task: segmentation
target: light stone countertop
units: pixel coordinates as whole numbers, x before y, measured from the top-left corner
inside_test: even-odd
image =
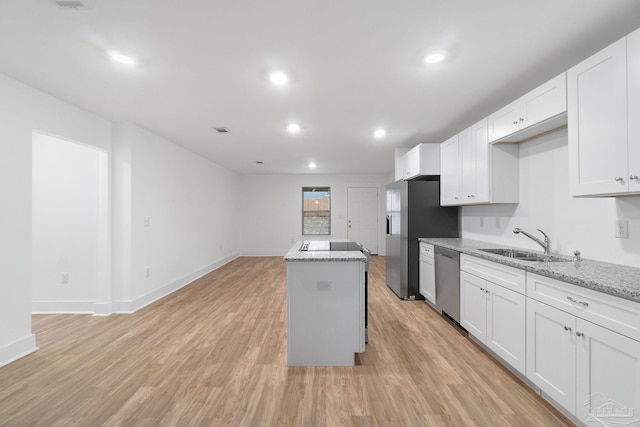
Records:
[[[519,260],[481,251],[478,249],[505,248],[522,250],[543,254],[541,252],[467,239],[457,238],[418,238],[419,241],[454,250],[470,255],[507,265],[527,271],[612,295],[625,299],[640,302],[640,268],[614,264],[592,260],[584,259],[578,262],[573,261],[565,262],[532,262]],[[558,256],[571,259],[571,257],[559,255]]]
[[[284,256],[284,261],[360,261],[365,262],[367,258],[362,252],[358,251],[301,251],[298,249],[302,246],[302,241],[298,241],[293,246]]]

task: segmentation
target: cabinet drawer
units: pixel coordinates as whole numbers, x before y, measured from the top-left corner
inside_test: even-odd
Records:
[[[462,253],[460,259],[461,270],[482,278],[493,283],[497,284],[512,290],[521,294],[525,294],[526,275],[525,271],[512,267],[471,256]]]
[[[433,259],[434,255],[434,246],[426,243],[421,242],[420,245],[420,257],[423,258],[429,258]]]
[[[620,298],[571,284],[555,279],[542,276],[532,273],[527,273],[527,296],[581,318],[592,322],[636,340],[640,340],[640,303]]]

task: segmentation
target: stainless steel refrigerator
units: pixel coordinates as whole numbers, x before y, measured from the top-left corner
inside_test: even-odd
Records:
[[[416,180],[408,181],[397,181],[386,186],[386,284],[402,299],[424,299],[419,292],[419,245],[418,238],[425,237],[459,237],[459,207],[440,207],[440,185],[439,176],[423,176]]]

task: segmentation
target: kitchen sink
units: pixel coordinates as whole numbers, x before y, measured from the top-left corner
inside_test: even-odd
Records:
[[[551,255],[547,255],[513,249],[478,249],[481,251],[498,255],[507,257],[512,258],[523,261],[538,262],[544,261],[549,262],[568,262],[573,260],[568,258]]]

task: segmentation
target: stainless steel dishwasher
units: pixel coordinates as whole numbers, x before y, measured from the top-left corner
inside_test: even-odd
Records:
[[[435,262],[436,300],[436,307],[453,319],[458,323],[460,322],[460,255],[458,251],[451,250],[444,247],[434,246]]]

